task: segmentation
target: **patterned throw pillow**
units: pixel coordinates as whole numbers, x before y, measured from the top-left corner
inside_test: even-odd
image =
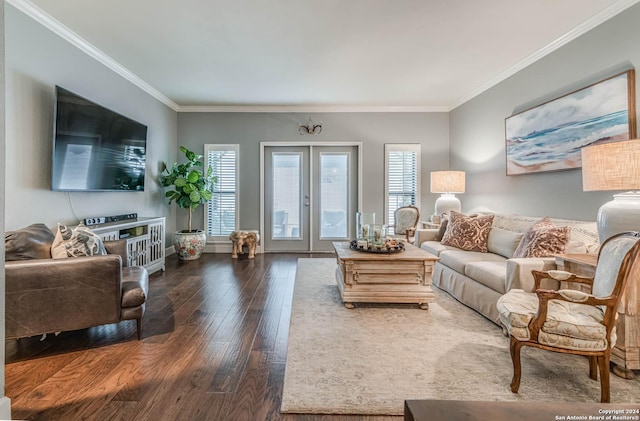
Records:
[[[488,249],[488,237],[492,226],[494,215],[489,215],[470,217],[451,210],[450,219],[446,231],[441,241],[441,244],[456,247],[468,251],[475,251],[487,253]]]
[[[523,236],[513,256],[515,258],[538,257],[546,257],[563,252],[568,243],[571,230],[569,226],[561,227],[556,227],[547,216],[533,225]]]
[[[75,228],[70,228],[62,224],[58,224],[58,229],[55,238],[51,247],[51,253],[53,258],[61,258],[85,256],[102,255],[108,254],[100,237],[84,225],[80,225]]]

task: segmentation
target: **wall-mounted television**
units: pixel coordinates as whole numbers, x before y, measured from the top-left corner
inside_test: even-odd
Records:
[[[146,150],[147,126],[112,111],[61,87],[56,86],[52,175],[52,190],[60,191],[144,191]]]

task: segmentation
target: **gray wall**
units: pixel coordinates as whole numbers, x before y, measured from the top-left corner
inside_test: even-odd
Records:
[[[53,228],[59,223],[74,224],[85,217],[112,215],[135,212],[142,216],[167,216],[167,232],[172,233],[175,229],[175,209],[165,204],[162,190],[157,181],[161,161],[175,161],[177,151],[177,113],[8,4],[6,11],[6,151],[5,183],[7,201],[6,208],[6,230],[16,229],[33,223],[42,222]],[[112,192],[72,193],[50,191],[54,88],[57,84],[148,126],[147,161],[145,191],[125,193]]]
[[[382,222],[383,211],[384,167],[384,143],[422,143],[422,177],[421,208],[424,216],[432,214],[437,195],[429,193],[429,171],[448,169],[449,147],[449,113],[312,113],[308,114],[276,113],[179,113],[178,118],[178,143],[203,154],[203,144],[240,144],[240,205],[239,225],[247,229],[259,227],[259,163],[260,141],[351,141],[363,143],[363,211],[375,211],[377,221]],[[299,135],[298,128],[301,123],[306,123],[311,116],[314,123],[322,122],[323,129],[320,135]],[[178,217],[178,227],[186,227],[187,213],[181,211]],[[203,224],[203,210],[199,209],[194,216],[196,223]]]
[[[598,208],[604,203],[611,200],[613,192],[582,192],[581,170],[574,170],[513,176],[505,176],[505,142],[504,119],[513,114],[590,84],[640,63],[640,27],[637,23],[640,19],[640,5],[636,5],[519,72],[508,79],[451,112],[451,168],[467,170],[467,192],[461,197],[464,211],[487,210],[533,215],[562,217],[589,220],[595,220]]]
[[[4,35],[4,0],[0,0],[0,168],[5,169],[5,80],[4,76],[5,72]],[[0,419],[10,419],[10,406],[5,397],[5,346],[0,348],[0,396],[2,400],[0,404]],[[5,273],[4,265],[0,271],[0,337],[4,343],[5,335]],[[4,209],[5,201],[5,190],[4,183],[0,183],[0,209]],[[4,212],[0,212],[0,232],[4,232]],[[4,261],[5,249],[4,242],[0,246],[0,261]]]

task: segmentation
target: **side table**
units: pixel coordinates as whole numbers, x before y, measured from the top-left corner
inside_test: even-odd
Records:
[[[616,326],[616,330],[617,338],[616,343],[611,353],[611,360],[614,364],[613,368],[613,372],[620,377],[632,380],[635,376],[632,370],[640,370],[640,314],[629,314],[629,310],[621,306],[618,310],[618,318]],[[589,277],[593,277],[595,273],[595,269],[597,262],[597,255],[593,254],[561,254],[555,256],[556,264],[559,270],[564,270],[580,276]],[[628,282],[640,282],[640,279],[632,279]],[[579,284],[582,290],[588,287]],[[562,285],[563,288],[571,288],[571,286]],[[630,290],[629,284],[626,291]]]

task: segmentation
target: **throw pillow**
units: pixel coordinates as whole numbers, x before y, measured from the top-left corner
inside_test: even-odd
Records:
[[[470,217],[451,210],[448,226],[440,244],[456,247],[468,251],[475,251],[487,253],[488,249],[487,245],[489,233],[491,229],[494,215],[489,215]]]
[[[567,226],[563,227],[556,227],[548,217],[546,217],[535,224],[525,233],[513,255],[514,258],[538,257],[546,257],[563,252],[568,244],[571,228]]]
[[[448,225],[449,220],[446,215],[441,216],[440,225],[435,241],[441,241],[444,236],[445,233]]]
[[[493,227],[492,226],[488,238],[488,251],[492,253],[500,255],[509,259],[513,256],[523,236],[523,233],[516,232]]]
[[[14,231],[5,232],[5,260],[9,261],[35,259],[51,258],[51,246],[54,239],[54,234],[46,225],[39,223]]]
[[[108,254],[107,253],[100,237],[84,225],[80,225],[75,228],[70,228],[62,224],[58,224],[58,229],[51,248],[51,256],[54,258],[61,258],[85,256],[102,255]]]

